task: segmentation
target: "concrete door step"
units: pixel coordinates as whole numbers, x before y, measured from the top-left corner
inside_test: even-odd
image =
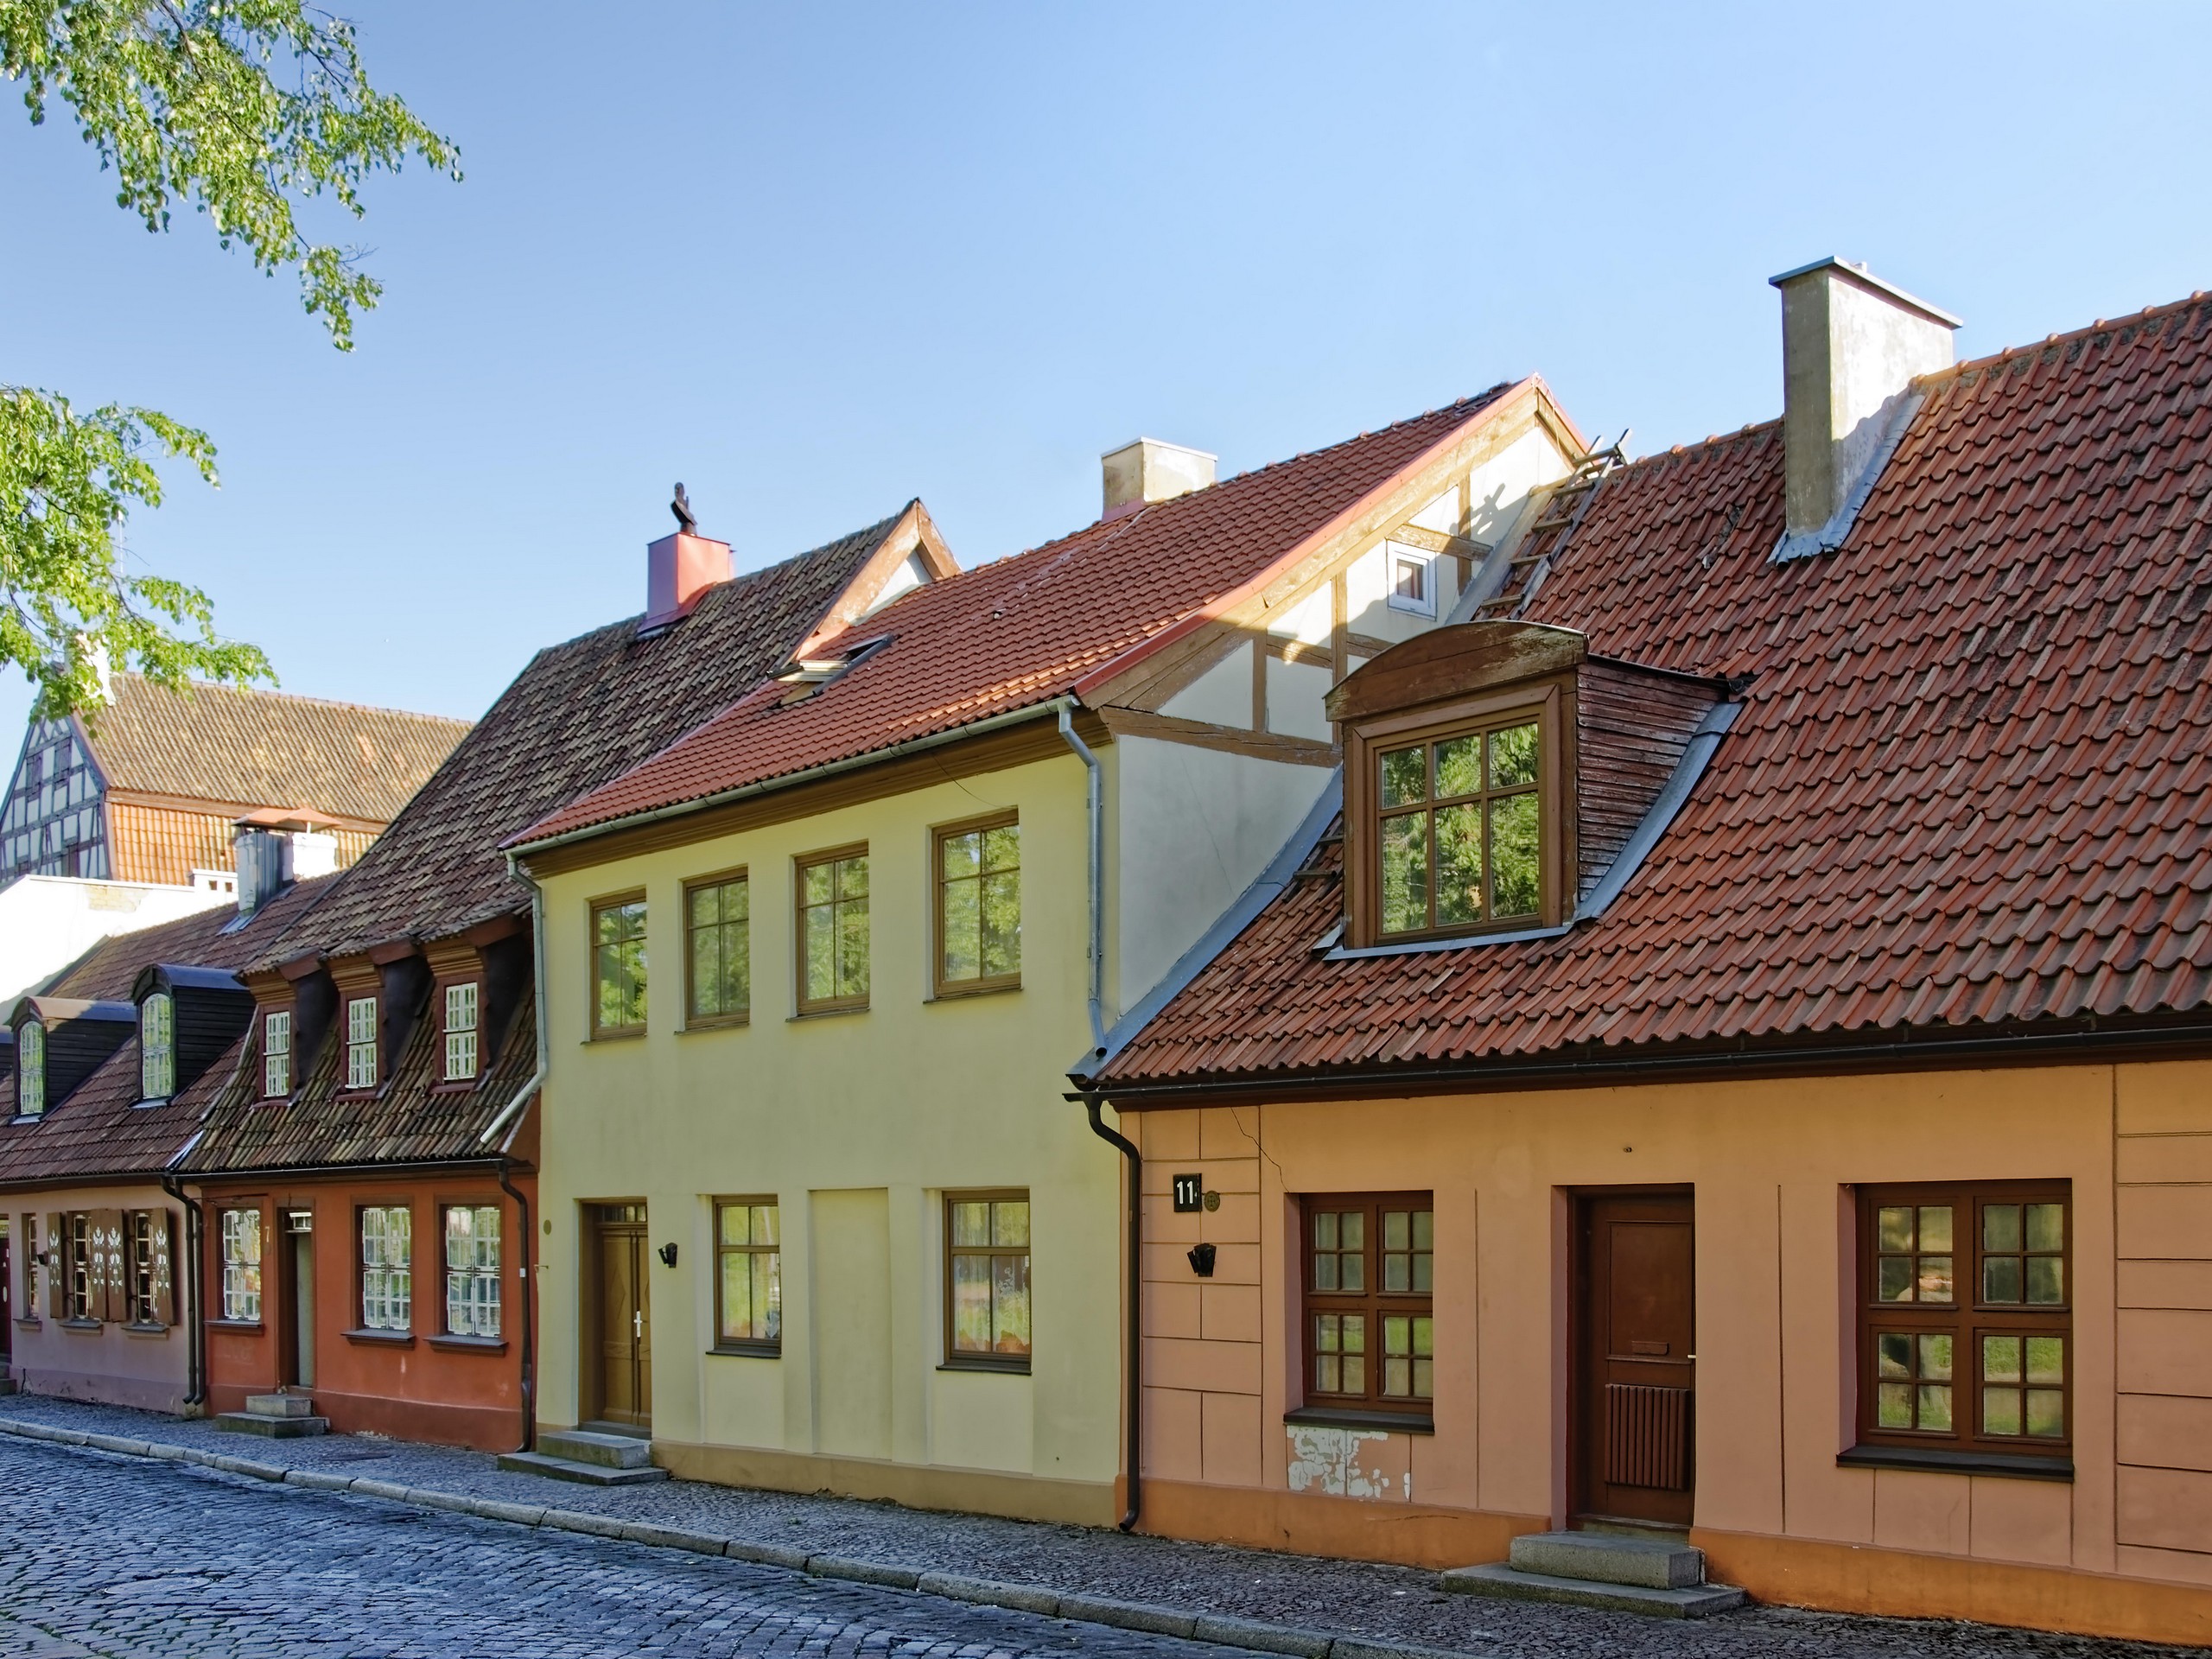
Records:
[[[328,1431],[328,1420],[316,1415],[275,1415],[251,1411],[218,1414],[213,1421],[217,1429],[270,1438],[300,1438],[322,1435]]]
[[[256,1415],[280,1418],[309,1417],[315,1414],[310,1396],[283,1392],[248,1395],[245,1401],[245,1412]]]
[[[1706,1584],[1691,1587],[1669,1588],[1559,1577],[1521,1570],[1505,1563],[1491,1563],[1449,1570],[1440,1576],[1446,1591],[1513,1599],[1545,1602],[1679,1618],[1703,1618],[1739,1607],[1747,1599],[1741,1588]]]
[[[583,1430],[542,1431],[537,1437],[535,1450],[554,1458],[622,1469],[639,1469],[652,1466],[651,1441],[638,1437]]]
[[[595,1485],[614,1486],[645,1484],[670,1479],[670,1471],[654,1465],[626,1466],[552,1455],[542,1451],[505,1452],[497,1459],[499,1469]],[[542,1437],[541,1444],[556,1437]]]
[[[1560,1578],[1665,1589],[1694,1588],[1706,1580],[1703,1553],[1680,1537],[1580,1530],[1526,1534],[1513,1539],[1508,1560],[1519,1571]]]

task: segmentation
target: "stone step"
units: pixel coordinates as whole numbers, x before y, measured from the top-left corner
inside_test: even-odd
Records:
[[[1543,1602],[1677,1618],[1704,1618],[1743,1605],[1747,1598],[1740,1588],[1707,1584],[1687,1587],[1665,1588],[1561,1577],[1523,1571],[1502,1562],[1452,1569],[1440,1575],[1440,1585],[1446,1591],[1511,1599]]]
[[[1564,1579],[1666,1589],[1691,1588],[1705,1583],[1705,1560],[1701,1551],[1680,1541],[1589,1531],[1562,1531],[1522,1535],[1513,1539],[1509,1564],[1520,1571]]]
[[[301,1438],[322,1435],[329,1429],[327,1419],[314,1415],[273,1415],[249,1411],[218,1414],[213,1421],[219,1430],[251,1434],[267,1438]]]
[[[245,1402],[245,1410],[251,1414],[276,1418],[308,1417],[315,1414],[311,1397],[283,1393],[249,1395]]]
[[[650,1441],[639,1437],[578,1429],[540,1433],[535,1449],[554,1458],[622,1469],[645,1468],[652,1465]]]
[[[505,1452],[498,1458],[498,1466],[503,1470],[601,1486],[632,1485],[670,1479],[670,1471],[658,1466],[622,1466],[550,1455],[542,1451]],[[556,1438],[545,1435],[540,1443]]]

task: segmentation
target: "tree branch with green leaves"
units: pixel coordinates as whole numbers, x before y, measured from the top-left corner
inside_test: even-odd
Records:
[[[207,215],[222,246],[242,246],[262,270],[297,270],[305,310],[321,321],[338,349],[351,349],[356,315],[376,306],[382,287],[361,268],[360,250],[310,238],[298,215],[308,201],[327,197],[357,220],[365,212],[359,188],[372,172],[399,170],[412,157],[459,178],[457,149],[365,76],[352,22],[292,0],[0,0],[0,74],[22,83],[31,122],[41,124],[58,100],[116,179],[118,204],[162,232],[179,203]],[[159,459],[186,461],[213,484],[213,449],[206,435],[153,410],[110,405],[82,416],[54,393],[0,384],[0,660],[19,665],[39,687],[42,708],[55,713],[93,705],[100,657],[170,683],[274,678],[260,652],[219,639],[204,592],[161,577],[126,574],[118,535],[133,502],[152,508],[161,500]]]

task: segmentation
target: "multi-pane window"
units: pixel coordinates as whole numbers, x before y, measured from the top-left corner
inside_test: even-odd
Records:
[[[1427,1414],[1433,1398],[1433,1209],[1427,1193],[1309,1196],[1303,1203],[1306,1262],[1304,1313],[1307,1404]]]
[[[686,889],[687,972],[687,1023],[700,1025],[744,1020],[749,1014],[749,880],[742,873],[696,883]]]
[[[950,1195],[947,1198],[947,1360],[948,1363],[1028,1370],[1031,1349],[1030,1206],[1025,1192]]]
[[[799,1008],[802,1013],[866,1007],[869,988],[869,865],[865,847],[814,856],[798,866]]]
[[[283,1097],[290,1092],[291,1080],[292,1014],[289,1010],[271,1010],[264,1015],[264,1096],[271,1098]]]
[[[169,1275],[166,1215],[160,1212],[142,1211],[128,1214],[127,1317],[130,1323],[144,1325],[161,1324]]]
[[[597,904],[590,911],[593,944],[593,1018],[594,1035],[627,1034],[644,1030],[646,1019],[647,972],[645,934],[647,911],[644,899],[639,898]]]
[[[141,1098],[146,1100],[167,1099],[175,1091],[174,1003],[169,993],[155,992],[144,998],[140,1007]]]
[[[370,996],[346,1001],[346,1088],[353,1090],[373,1090],[378,1084],[378,1000]]]
[[[1915,1446],[1965,1453],[2063,1456],[2070,1441],[2069,1193],[2065,1185],[1999,1184],[1860,1190],[1860,1438],[1863,1444]]]
[[[1542,906],[1540,722],[1524,715],[1506,723],[1380,752],[1376,759],[1380,931],[1385,936],[1465,929],[1535,918]]]
[[[360,1249],[363,1323],[368,1330],[407,1331],[411,1322],[411,1212],[406,1206],[368,1206],[360,1211],[361,1244]]]
[[[472,1080],[478,1075],[480,999],[479,982],[472,981],[448,986],[444,993],[444,1055],[443,1075],[446,1081]]]
[[[262,1217],[258,1209],[230,1209],[220,1214],[221,1281],[222,1317],[226,1321],[257,1322],[262,1317]]]
[[[35,1319],[41,1311],[41,1292],[40,1255],[35,1247],[37,1236],[35,1214],[26,1212],[21,1217],[20,1236],[23,1246],[17,1253],[22,1263],[22,1293],[20,1312],[22,1317]],[[48,1244],[51,1249],[57,1242],[49,1236]]]
[[[78,1320],[96,1319],[102,1280],[101,1252],[90,1213],[75,1211],[65,1217],[66,1254],[63,1293],[65,1303],[64,1318]]]
[[[717,1347],[727,1351],[768,1353],[780,1352],[780,1242],[778,1205],[772,1198],[729,1199],[716,1203],[717,1268]]]
[[[451,1205],[445,1207],[446,1328],[450,1335],[497,1339],[501,1334],[500,1249],[500,1213],[498,1205]]]
[[[1020,876],[1019,824],[1011,821],[950,828],[937,831],[937,992],[998,988],[1019,983],[1020,959]]]
[[[41,1116],[46,1106],[45,1037],[43,1027],[34,1020],[23,1024],[16,1033],[17,1109],[20,1116]]]

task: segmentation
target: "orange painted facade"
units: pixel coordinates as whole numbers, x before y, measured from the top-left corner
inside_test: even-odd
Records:
[[[526,1444],[522,1253],[530,1248],[524,1217],[491,1170],[474,1168],[371,1178],[216,1179],[194,1192],[205,1203],[207,1239],[202,1287],[207,1319],[207,1410],[211,1414],[243,1410],[246,1398],[288,1385],[308,1395],[332,1429],[505,1452]],[[445,1293],[443,1211],[448,1205],[496,1205],[500,1212],[501,1331],[497,1341],[449,1335]],[[365,1331],[362,1301],[360,1214],[368,1206],[405,1206],[410,1213],[412,1287],[409,1327],[404,1333]],[[250,1322],[225,1319],[221,1213],[239,1208],[258,1212],[263,1242],[262,1318]],[[311,1262],[309,1379],[302,1383],[296,1330],[304,1308],[297,1281],[301,1237]],[[536,1176],[518,1171],[509,1177],[536,1217]]]
[[[1147,1527],[1177,1535],[1440,1567],[1502,1557],[1512,1535],[1568,1521],[1569,1214],[1578,1191],[1649,1185],[1685,1186],[1695,1195],[1694,1532],[1716,1574],[1771,1600],[2212,1643],[2212,1062],[2185,1061],[1714,1082],[1125,1113],[1122,1122],[1144,1151],[1144,1424]],[[2072,1202],[2073,1478],[2067,1480],[1840,1464],[1856,1438],[1855,1183],[2063,1179]],[[1434,1195],[1436,1376],[1433,1434],[1286,1424],[1301,1399],[1300,1194],[1409,1191]],[[1168,1193],[1176,1173],[1199,1173],[1219,1207],[1176,1215]],[[1185,1252],[1201,1239],[1217,1245],[1213,1277],[1198,1278]]]

